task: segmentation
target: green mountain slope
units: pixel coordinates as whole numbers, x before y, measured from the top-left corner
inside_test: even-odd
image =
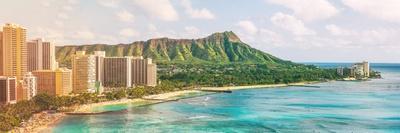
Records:
[[[243,63],[258,64],[262,63],[274,65],[283,64],[292,64],[291,62],[282,60],[269,54],[253,48],[243,42],[232,32],[223,32],[221,33],[215,33],[207,37],[198,39],[173,39],[165,38],[151,39],[147,41],[139,41],[128,44],[109,45],[103,44],[84,45],[72,46],[61,46],[56,48],[57,50],[56,57],[61,66],[70,66],[70,61],[71,57],[76,51],[83,50],[90,54],[98,50],[106,51],[106,56],[142,56],[154,59],[157,63]]]

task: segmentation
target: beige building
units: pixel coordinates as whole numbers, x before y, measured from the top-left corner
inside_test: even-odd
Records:
[[[7,23],[3,27],[0,51],[0,56],[1,60],[0,64],[1,68],[0,71],[0,75],[9,76],[14,76],[18,79],[16,80],[21,80],[23,76],[27,71],[27,57],[26,36],[26,29],[20,26],[15,24],[11,24]]]
[[[37,93],[46,93],[50,95],[57,96],[61,96],[70,94],[72,91],[72,86],[71,71],[67,69],[57,69],[55,70],[37,70],[33,72],[33,75],[37,77],[37,84],[38,88]]]
[[[37,70],[55,70],[57,67],[57,63],[55,60],[55,46],[49,42],[45,42],[41,39],[38,39],[27,42],[28,52],[28,71],[31,72]]]
[[[0,104],[12,104],[17,102],[17,81],[15,77],[12,77],[0,76]]]
[[[72,70],[73,88],[73,92],[76,93],[84,93],[89,92],[87,93],[92,93],[96,91],[95,82],[96,84],[96,63],[95,56],[91,55],[86,55],[85,51],[77,51],[75,55],[72,58]]]
[[[157,84],[157,65],[152,63],[152,59],[148,58],[149,59],[143,59],[143,57],[137,57],[132,59],[132,84],[137,85],[156,86]]]
[[[132,70],[131,63],[132,57],[108,57],[104,58],[104,76],[103,85],[106,87],[131,87],[132,83],[132,78],[131,74],[132,74],[131,68]]]
[[[368,78],[370,75],[370,66],[368,62],[364,61],[360,63],[355,63],[351,68],[351,76],[357,78]]]

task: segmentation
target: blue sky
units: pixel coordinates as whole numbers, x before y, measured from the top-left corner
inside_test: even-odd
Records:
[[[298,62],[350,62],[366,60],[373,62],[400,62],[400,8],[400,0],[257,0],[1,0],[0,5],[0,24],[11,22],[19,24],[27,28],[29,39],[41,37],[54,42],[58,45],[73,45],[99,43],[113,44],[124,43],[161,37],[178,38],[198,38],[207,36],[215,32],[233,31],[245,42],[254,47],[282,58]]]

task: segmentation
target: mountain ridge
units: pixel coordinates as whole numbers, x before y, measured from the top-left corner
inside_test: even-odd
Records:
[[[231,31],[227,31],[223,32],[217,32],[203,38],[191,39],[173,39],[165,37],[150,39],[146,41],[137,41],[126,44],[114,44],[116,45],[105,44],[72,45],[56,47],[56,56],[57,60],[60,64],[60,66],[69,67],[71,58],[75,51],[84,50],[89,54],[91,54],[95,51],[100,50],[106,51],[106,56],[143,56],[146,58],[153,58],[158,63],[239,63],[262,64],[278,65],[279,64],[294,64],[294,63],[280,59],[263,51],[258,50],[243,42],[240,39],[236,34]]]

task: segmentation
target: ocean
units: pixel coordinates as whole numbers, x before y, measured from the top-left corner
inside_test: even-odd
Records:
[[[177,101],[145,106],[136,107],[127,105],[118,105],[107,108],[128,109],[128,113],[103,115],[83,116],[68,116],[53,127],[51,132],[58,133],[69,132],[73,133],[86,132],[140,132],[162,133],[169,132],[173,133],[182,132],[233,132],[237,133],[254,132],[349,132],[360,133],[381,132],[396,133],[400,132],[400,64],[371,64],[372,69],[382,72],[383,79],[375,79],[368,81],[335,81],[316,84],[311,87],[303,87],[295,86],[287,87],[252,89],[238,90],[231,93],[221,93],[185,99]],[[332,68],[345,65],[341,63],[312,63],[325,68]]]

